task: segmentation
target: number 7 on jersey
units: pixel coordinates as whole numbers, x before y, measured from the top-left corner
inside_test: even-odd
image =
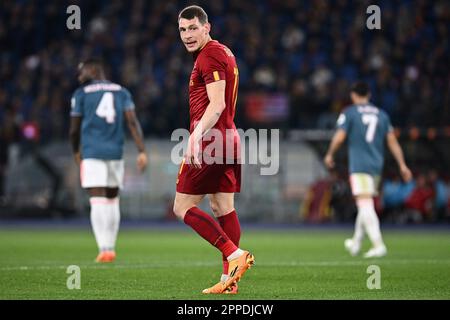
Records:
[[[362,117],[362,121],[365,125],[369,125],[368,126],[365,137],[367,142],[369,143],[373,142],[374,136],[375,136],[376,128],[378,122],[378,118],[376,115],[372,114],[363,114]]]

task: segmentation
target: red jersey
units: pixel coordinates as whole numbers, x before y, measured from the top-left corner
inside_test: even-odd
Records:
[[[213,151],[210,155],[219,158],[230,158],[234,159],[238,158],[239,152],[239,138],[234,121],[235,112],[238,90],[238,70],[235,58],[231,50],[224,45],[215,40],[210,40],[203,48],[200,52],[194,54],[194,66],[190,76],[189,91],[190,125],[190,132],[192,133],[195,127],[202,117],[210,101],[207,94],[206,85],[213,82],[222,80],[226,80],[225,99],[226,107],[213,128],[218,130],[222,133],[223,148],[221,153],[217,150]],[[215,139],[209,140],[208,135],[205,135],[202,147],[203,149]],[[226,153],[227,146],[232,149]]]

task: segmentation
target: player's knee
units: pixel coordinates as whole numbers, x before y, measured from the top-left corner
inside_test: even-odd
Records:
[[[210,207],[213,213],[216,217],[220,215],[220,212],[218,203],[215,201],[210,201]]]
[[[185,215],[187,211],[190,207],[186,205],[186,204],[176,200],[175,198],[173,209],[174,214],[180,219],[183,220]]]
[[[223,216],[227,214],[233,210],[233,208],[227,204],[222,203],[217,201],[210,201],[210,205],[211,209],[212,210],[215,217],[218,217]]]

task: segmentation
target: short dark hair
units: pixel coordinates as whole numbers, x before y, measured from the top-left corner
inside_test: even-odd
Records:
[[[200,23],[204,24],[208,22],[208,16],[204,9],[201,7],[196,5],[192,5],[185,8],[179,13],[178,20],[182,18],[190,20],[195,18],[196,17],[197,17]]]
[[[358,81],[352,85],[351,88],[351,92],[353,92],[362,97],[366,97],[370,95],[370,90],[369,86],[366,82],[360,81]]]
[[[97,58],[89,58],[84,60],[80,63],[81,67],[81,68],[90,67],[93,72],[95,77],[99,77],[100,78],[105,77],[105,71],[103,63],[101,59]]]
[[[86,66],[97,68],[99,70],[103,71],[103,63],[101,59],[92,57],[94,58],[89,58],[84,60],[81,62],[84,68]]]

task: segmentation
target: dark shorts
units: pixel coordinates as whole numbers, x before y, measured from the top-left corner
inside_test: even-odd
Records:
[[[202,164],[202,168],[198,169],[191,165],[186,164],[183,162],[180,166],[180,168],[176,185],[176,191],[180,193],[200,195],[207,194],[212,194],[221,192],[226,193],[233,193],[240,192],[241,180],[241,164]]]

